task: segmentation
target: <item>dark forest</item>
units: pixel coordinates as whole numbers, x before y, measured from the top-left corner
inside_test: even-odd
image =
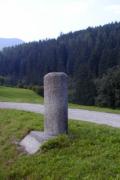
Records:
[[[117,23],[113,23],[93,28],[90,27],[85,30],[75,31],[77,32],[71,32],[67,34],[62,34],[56,39],[49,39],[37,42],[25,43],[24,44],[9,48],[4,48],[0,53],[0,84],[3,85],[23,87],[43,87],[43,77],[46,73],[51,72],[64,72],[68,74],[69,78],[69,101],[81,104],[88,105],[96,105],[115,108],[120,106],[120,23],[115,22]]]

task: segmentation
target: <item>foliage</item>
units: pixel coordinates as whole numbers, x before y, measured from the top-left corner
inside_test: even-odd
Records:
[[[77,103],[89,105],[93,105],[94,103],[94,99],[96,92],[96,90],[95,85],[91,76],[89,73],[89,70],[87,65],[85,64],[83,64],[79,66],[78,73],[76,75],[75,85],[76,89],[75,96],[75,100],[73,100]]]
[[[4,83],[8,85],[23,87],[34,86],[43,86],[43,77],[46,73],[51,72],[56,72],[60,71],[65,72],[69,75],[70,79],[70,85],[71,87],[69,95],[71,101],[76,102],[80,104],[91,105],[95,105],[96,91],[96,84],[94,84],[95,78],[99,79],[111,68],[120,64],[120,23],[115,22],[110,24],[94,28],[89,27],[85,30],[75,32],[71,32],[67,34],[63,34],[56,39],[50,39],[37,42],[26,43],[15,47],[9,48],[5,48],[0,54],[0,76],[6,77],[7,81]]]
[[[40,151],[34,155],[30,156],[22,152],[18,145],[15,144],[31,130],[43,130],[43,118],[40,114],[30,113],[22,111],[4,110],[0,110],[0,174],[0,180],[11,179],[16,180],[27,179],[31,179],[35,180],[40,179],[44,180],[77,179],[90,179],[94,180],[109,179],[120,179],[120,129],[110,127],[77,121],[69,121],[69,137],[63,136],[49,142],[46,151]],[[52,144],[52,148],[49,148],[49,144]]]
[[[120,67],[118,66],[116,67],[115,67],[109,70],[101,79],[97,80],[97,85],[98,87],[97,92],[98,90],[98,95],[96,99],[96,104],[100,105],[101,106],[105,106],[114,108],[119,107],[120,107]]]
[[[2,76],[0,76],[0,85],[4,85],[5,81],[5,78]]]
[[[39,86],[35,85],[37,86],[32,86],[32,90],[34,91],[39,95],[43,97],[44,95],[44,87],[43,86]]]

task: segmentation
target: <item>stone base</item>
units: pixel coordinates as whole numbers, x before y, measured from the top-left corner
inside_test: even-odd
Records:
[[[29,154],[33,154],[37,152],[40,148],[43,143],[49,139],[50,139],[56,136],[53,136],[49,135],[44,132],[36,131],[32,131],[27,135],[20,141],[19,145],[22,146],[23,149]]]

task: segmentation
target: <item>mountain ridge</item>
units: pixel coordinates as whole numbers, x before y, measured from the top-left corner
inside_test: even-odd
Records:
[[[24,41],[18,38],[1,38],[0,36],[0,49],[1,51],[4,47],[8,47],[15,46],[21,44],[25,43],[24,42]]]

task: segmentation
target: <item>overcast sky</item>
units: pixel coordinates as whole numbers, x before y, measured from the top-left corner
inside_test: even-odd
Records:
[[[65,33],[78,30],[87,28],[89,26],[96,26],[101,25],[112,22],[120,21],[120,0],[0,0],[0,37],[14,37],[19,38],[25,41],[30,41],[49,38],[56,38],[61,32]]]

